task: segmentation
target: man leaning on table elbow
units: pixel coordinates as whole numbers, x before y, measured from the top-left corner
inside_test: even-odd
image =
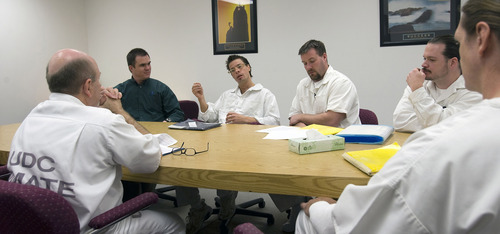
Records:
[[[393,123],[396,130],[406,132],[414,132],[433,125],[480,102],[482,97],[479,93],[465,89],[465,80],[461,74],[459,48],[459,44],[452,35],[443,35],[431,39],[427,44],[423,55],[424,61],[421,68],[415,68],[407,76],[406,81],[408,85],[393,114]]]
[[[226,68],[237,84],[236,88],[225,91],[215,103],[206,102],[202,85],[199,83],[194,83],[192,87],[192,92],[198,99],[200,106],[200,112],[199,119],[208,122],[217,122],[229,124],[256,124],[279,125],[279,119],[280,117],[278,105],[274,94],[260,84],[254,84],[251,72],[252,68],[248,61],[245,57],[238,55],[230,55],[226,62]],[[188,214],[187,233],[195,233],[201,229],[204,221],[209,217],[212,212],[212,208],[205,204],[204,199],[200,199],[199,188],[176,186],[177,201],[179,205],[185,205],[190,204],[191,208]],[[221,205],[219,215],[219,219],[225,221],[230,220],[234,214],[236,208],[235,201],[238,191],[218,190],[216,194],[220,197]]]
[[[48,188],[62,195],[73,207],[79,219],[81,233],[89,230],[88,224],[90,219],[122,203],[123,189],[120,182],[122,165],[137,173],[152,173],[159,167],[161,156],[159,143],[149,132],[134,120],[122,107],[120,99],[121,95],[116,89],[102,88],[100,82],[100,71],[94,59],[85,53],[70,49],[63,49],[53,55],[48,64],[46,74],[47,83],[51,92],[49,99],[39,104],[32,110],[19,127],[12,141],[10,152],[17,152],[9,157],[8,167],[12,174],[8,181],[25,184],[31,184],[44,188]],[[105,233],[183,233],[185,229],[182,219],[174,213],[147,209],[139,212],[111,226]],[[45,158],[43,167],[20,163],[19,152],[31,155],[35,158]]]
[[[500,188],[498,184],[500,176],[500,148],[497,137],[500,127],[500,0],[468,0],[462,8],[462,17],[454,35],[460,43],[461,66],[467,89],[481,93],[483,97],[482,102],[449,117],[434,125],[412,134],[398,153],[388,161],[384,167],[370,179],[366,186],[347,185],[337,202],[328,198],[317,198],[301,205],[303,209],[297,220],[296,233],[466,233],[497,233],[500,228]]]

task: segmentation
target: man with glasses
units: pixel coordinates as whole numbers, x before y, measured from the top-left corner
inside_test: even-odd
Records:
[[[215,103],[207,103],[204,95],[204,91],[200,83],[194,83],[192,87],[192,92],[198,99],[200,106],[200,111],[199,119],[208,122],[215,122],[237,124],[253,124],[280,125],[279,121],[280,117],[278,105],[274,94],[260,84],[255,84],[252,79],[251,67],[248,61],[245,57],[237,55],[232,55],[227,58],[226,68],[238,85],[235,89],[231,89],[224,92]]]
[[[251,67],[248,61],[245,57],[238,55],[230,55],[226,62],[226,67],[229,73],[239,86],[234,89],[231,89],[224,92],[215,103],[209,103],[205,100],[204,91],[200,83],[194,83],[192,87],[192,92],[198,99],[200,106],[200,112],[199,119],[206,122],[217,122],[229,124],[254,124],[279,125],[279,121],[280,117],[278,105],[274,94],[260,84],[255,84],[252,79]],[[177,201],[179,206],[190,204],[191,208],[188,216],[187,233],[194,233],[200,230],[204,222],[210,215],[212,210],[200,197],[198,188],[178,187],[176,189]],[[225,221],[229,220],[235,214],[235,199],[237,195],[237,191],[216,190],[221,202],[219,219]]]

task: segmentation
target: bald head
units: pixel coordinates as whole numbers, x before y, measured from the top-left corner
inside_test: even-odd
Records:
[[[47,66],[46,77],[50,91],[52,92],[69,94],[74,95],[79,94],[81,85],[88,79],[94,81],[98,71],[97,65],[94,59],[85,53],[74,49],[64,49],[55,53],[51,58]]]
[[[75,60],[76,59],[87,59],[91,57],[89,56],[83,52],[77,50],[71,49],[63,49],[58,51],[53,55],[49,61],[47,68],[47,75],[51,75],[58,71],[63,67],[70,62]]]

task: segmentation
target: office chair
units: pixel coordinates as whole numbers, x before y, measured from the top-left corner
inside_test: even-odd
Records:
[[[234,228],[233,233],[234,234],[263,234],[263,232],[256,227],[256,226],[251,223],[247,222],[247,223],[240,224]]]
[[[4,180],[7,181],[10,175],[10,171],[8,170],[6,165],[2,165],[1,167],[0,165],[0,180]]]
[[[190,100],[180,100],[179,102],[181,110],[183,110],[184,113],[186,118],[194,120],[198,120],[199,108],[197,102]]]
[[[198,121],[199,108],[197,102],[190,100],[180,100],[179,102],[181,110],[184,112],[186,118]],[[156,189],[155,192],[158,196],[160,198],[167,200],[173,201],[175,207],[177,207],[178,206],[176,197],[171,195],[165,194],[167,192],[173,191],[175,190],[175,186],[167,186],[165,187]]]
[[[366,109],[361,109],[360,107],[359,112],[359,117],[362,124],[371,124],[378,125],[378,119],[376,115],[373,111]]]
[[[80,233],[80,227],[78,218],[75,212],[67,200],[60,195],[50,190],[41,188],[36,186],[21,184],[0,180],[0,221],[0,232],[12,234],[37,233],[63,234]],[[149,192],[140,195],[100,215],[93,218],[88,225],[92,228],[90,233],[96,233],[105,231],[107,227],[157,202],[158,198],[154,193]],[[0,166],[0,172],[6,172],[6,166]]]
[[[267,218],[267,224],[269,225],[273,225],[275,220],[274,221],[274,216],[272,214],[258,211],[250,210],[246,208],[250,207],[254,205],[258,205],[260,209],[265,207],[265,202],[263,198],[258,198],[245,202],[236,205],[235,215],[241,214],[242,215],[252,216],[259,217]],[[228,228],[227,226],[231,220],[232,219],[230,219],[225,222],[221,222],[219,226],[220,232],[221,234],[225,234],[228,233]],[[217,208],[213,209],[212,215],[213,214],[218,214],[220,211],[220,198],[215,196],[214,201],[215,199],[215,204]]]

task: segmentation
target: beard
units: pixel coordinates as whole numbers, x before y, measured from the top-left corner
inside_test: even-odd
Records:
[[[322,77],[318,74],[320,73],[315,72],[313,73],[308,73],[308,74],[311,79],[311,80],[316,81],[318,81],[322,79]]]

